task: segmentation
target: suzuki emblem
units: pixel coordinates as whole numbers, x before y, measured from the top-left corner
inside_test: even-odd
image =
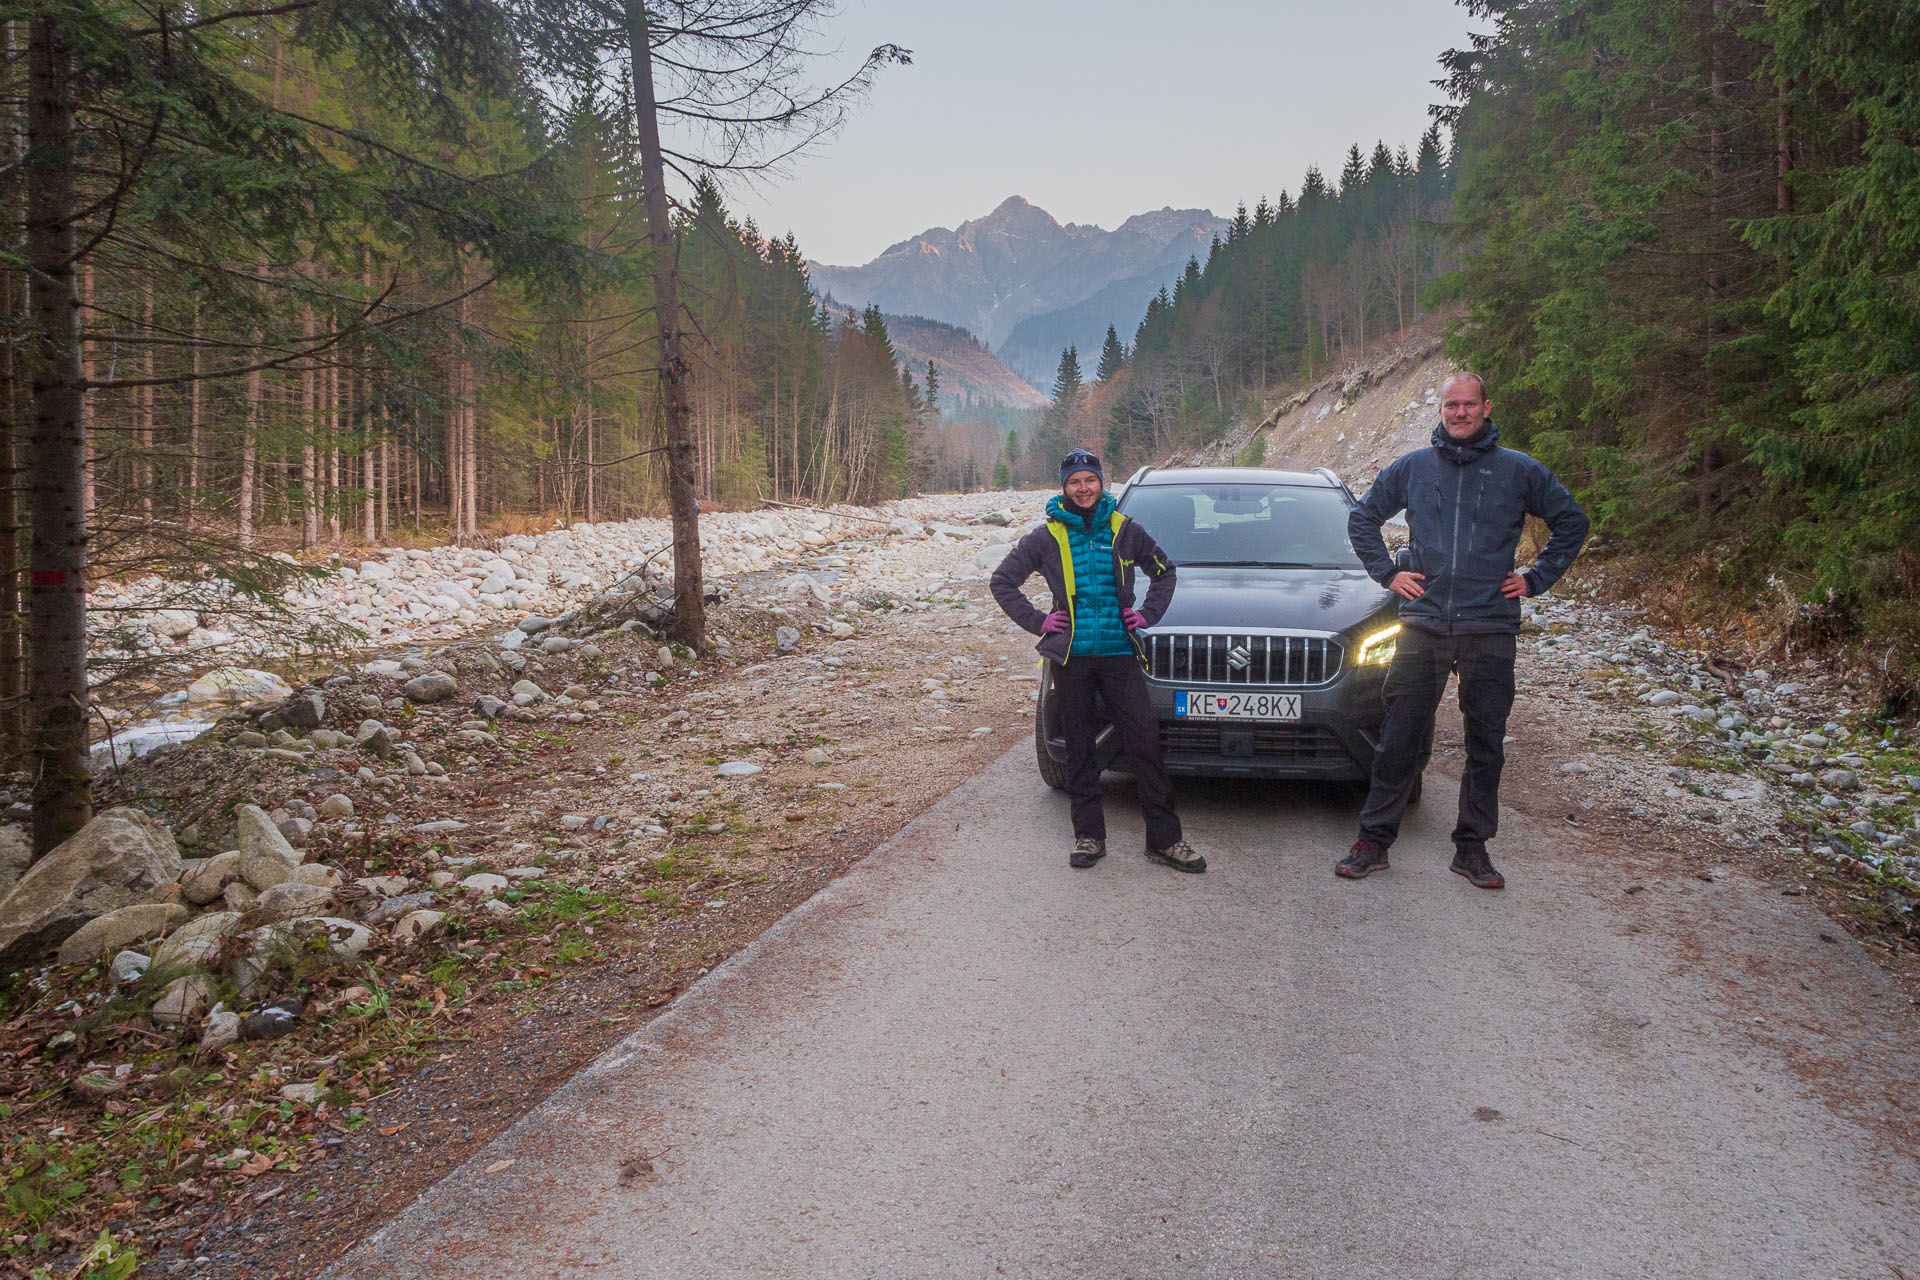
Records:
[[[1249,649],[1245,644],[1231,646],[1227,654],[1226,663],[1229,669],[1234,672],[1245,671],[1251,664],[1251,654]]]

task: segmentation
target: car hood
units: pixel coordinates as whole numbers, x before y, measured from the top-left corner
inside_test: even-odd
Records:
[[[1359,569],[1265,569],[1188,566],[1178,568],[1174,599],[1159,625],[1163,627],[1199,627],[1219,629],[1268,628],[1342,632],[1390,609],[1396,598]],[[1149,581],[1141,574],[1136,579],[1136,603],[1144,598]]]

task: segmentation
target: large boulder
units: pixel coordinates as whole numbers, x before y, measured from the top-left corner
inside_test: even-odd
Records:
[[[419,675],[408,681],[404,687],[405,696],[414,703],[427,704],[443,702],[454,696],[457,686],[453,677],[442,672],[435,671]]]
[[[222,941],[235,931],[241,915],[234,911],[222,911],[205,914],[186,923],[165,939],[152,953],[154,967],[198,967],[206,965],[218,955]]]
[[[59,964],[91,963],[111,952],[116,952],[139,940],[164,934],[170,926],[186,917],[187,909],[178,903],[151,902],[131,905],[95,918],[82,926],[62,943],[57,954]]]
[[[244,924],[255,927],[297,917],[317,915],[333,897],[333,889],[289,879],[264,889],[246,915]]]
[[[260,891],[292,878],[294,870],[303,860],[266,812],[256,805],[240,805],[235,814],[235,832],[240,854],[240,877],[255,890]]]
[[[176,879],[181,871],[180,853],[168,828],[144,813],[130,808],[112,808],[99,814],[75,835],[27,870],[0,902],[0,965],[42,957],[94,918],[150,898],[155,889]]]
[[[31,861],[31,838],[23,827],[9,824],[0,827],[0,896],[6,894],[26,871]]]
[[[236,849],[225,851],[202,860],[183,874],[180,884],[183,895],[187,901],[196,905],[206,905],[220,898],[227,885],[240,878],[243,853]]]
[[[295,692],[285,681],[270,672],[236,667],[221,667],[208,672],[190,684],[187,691],[189,702],[235,705],[270,699],[285,699]]]

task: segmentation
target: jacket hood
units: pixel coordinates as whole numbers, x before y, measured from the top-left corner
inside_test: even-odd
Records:
[[[1448,461],[1456,465],[1465,465],[1483,456],[1497,446],[1499,435],[1497,426],[1489,418],[1483,424],[1480,430],[1464,441],[1455,439],[1448,433],[1443,423],[1434,428],[1431,440],[1434,448]]]

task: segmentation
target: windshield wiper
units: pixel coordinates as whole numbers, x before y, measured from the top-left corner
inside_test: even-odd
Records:
[[[1281,562],[1258,560],[1238,560],[1234,561],[1191,561],[1177,562],[1183,567],[1243,567],[1289,569],[1304,569],[1337,568],[1341,566],[1301,562]]]

